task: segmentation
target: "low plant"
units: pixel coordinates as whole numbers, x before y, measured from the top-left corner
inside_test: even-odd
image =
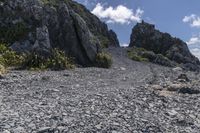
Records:
[[[128,57],[133,60],[138,61],[143,61],[148,62],[149,61],[148,58],[143,57],[142,54],[142,53],[146,51],[145,49],[139,48],[134,48],[132,49],[127,51],[128,53]]]
[[[24,60],[23,67],[24,67],[28,69],[35,70],[46,70],[44,69],[58,70],[71,69],[75,67],[71,59],[67,57],[66,57],[64,52],[57,49],[53,49],[52,52],[53,53],[49,56],[48,57],[42,56],[36,53],[32,53],[28,55],[27,56],[25,62]]]
[[[111,55],[110,55],[107,53],[101,52],[103,53],[98,53],[96,57],[96,61],[97,67],[108,68],[110,68],[112,64],[112,59]]]
[[[4,65],[6,67],[16,66],[14,67],[19,66],[20,66],[24,60],[24,56],[16,53],[16,52],[7,47],[7,45],[5,44],[0,44],[0,64]]]

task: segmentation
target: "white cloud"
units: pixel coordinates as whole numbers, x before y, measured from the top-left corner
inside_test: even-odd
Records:
[[[191,27],[196,27],[200,28],[200,17],[194,14],[189,15],[191,16],[186,16],[183,18],[183,22],[188,23],[190,23]]]
[[[187,43],[190,50],[192,54],[200,59],[200,35],[198,36],[194,36],[191,38],[190,38],[188,42],[185,43]]]
[[[195,37],[189,38],[191,39],[187,42],[185,42],[189,45],[200,44],[200,35],[199,37]]]
[[[126,43],[122,43],[122,44],[119,45],[123,47],[128,47],[130,45]]]
[[[191,53],[195,56],[200,59],[200,48],[192,48],[194,49],[190,49]]]
[[[118,5],[118,6],[114,8],[111,6],[107,8],[106,8],[100,3],[98,3],[94,9],[93,8],[92,13],[101,19],[105,19],[107,23],[113,23],[128,24],[132,22],[140,22],[141,20],[142,14],[143,16],[144,11],[139,8],[135,11],[135,13],[134,14],[133,10],[126,7],[122,5]]]

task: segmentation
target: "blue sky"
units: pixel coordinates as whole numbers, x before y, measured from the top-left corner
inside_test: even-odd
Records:
[[[143,19],[147,22],[155,24],[157,29],[163,32],[169,32],[172,36],[177,37],[187,42],[191,52],[200,58],[200,0],[76,0],[76,1],[85,5],[93,14],[97,15],[100,19],[108,24],[109,28],[114,30],[117,34],[121,44],[128,44],[130,39],[131,30],[135,24]]]

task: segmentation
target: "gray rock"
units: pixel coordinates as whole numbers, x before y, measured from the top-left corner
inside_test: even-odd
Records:
[[[33,51],[42,55],[43,56],[51,54],[49,53],[51,48],[49,34],[47,26],[41,26],[43,27],[36,28],[36,40],[33,46]]]
[[[172,61],[173,61],[179,64],[185,69],[195,71],[199,70],[200,62],[198,59],[198,58],[191,54],[186,43],[181,40],[177,38],[173,38],[172,36],[167,33],[163,33],[158,30],[155,29],[155,25],[149,24],[143,21],[141,22],[143,23],[138,23],[133,29],[132,31],[130,44],[129,47],[134,47],[132,46],[143,48],[149,51],[153,51],[156,54],[160,54]],[[161,61],[161,65],[165,65],[165,66],[170,63],[165,63],[166,61],[162,62]]]
[[[2,16],[0,19],[0,28],[4,26],[8,28],[10,24],[15,25],[18,23],[23,24],[26,28],[27,31],[22,35],[14,42],[10,42],[12,49],[18,52],[36,52],[42,55],[49,55],[52,48],[58,48],[64,51],[66,55],[70,56],[79,64],[85,66],[94,66],[96,54],[101,51],[101,46],[103,47],[101,43],[105,42],[109,46],[120,46],[116,35],[113,31],[109,31],[106,24],[102,23],[97,17],[92,14],[83,6],[75,2],[70,0],[64,1],[57,1],[54,5],[52,1],[50,4],[46,4],[41,1],[37,0],[8,0],[4,2],[5,6],[1,6]],[[1,40],[5,38],[0,38]]]

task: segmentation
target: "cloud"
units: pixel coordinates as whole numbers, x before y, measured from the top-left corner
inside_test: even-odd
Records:
[[[192,54],[200,59],[200,35],[198,36],[194,36],[189,39],[190,40],[185,43],[187,43],[190,50]]]
[[[189,15],[191,16],[186,16],[183,18],[183,22],[188,23],[190,23],[191,28],[192,27],[196,27],[200,28],[200,17],[194,14]]]
[[[106,8],[100,3],[98,3],[94,9],[93,8],[92,13],[101,19],[105,19],[107,23],[113,23],[126,24],[130,24],[132,22],[140,22],[141,20],[142,14],[143,16],[144,11],[139,8],[135,11],[135,13],[134,14],[133,10],[126,7],[122,5],[119,5],[116,7],[115,8],[111,6],[107,8]]]
[[[195,37],[189,38],[191,39],[187,42],[185,42],[189,45],[200,44],[200,35],[199,37]]]
[[[192,52],[191,53],[195,56],[200,59],[200,48],[193,48],[189,50]]]
[[[126,43],[122,43],[122,44],[119,45],[123,47],[128,47],[130,45]]]

